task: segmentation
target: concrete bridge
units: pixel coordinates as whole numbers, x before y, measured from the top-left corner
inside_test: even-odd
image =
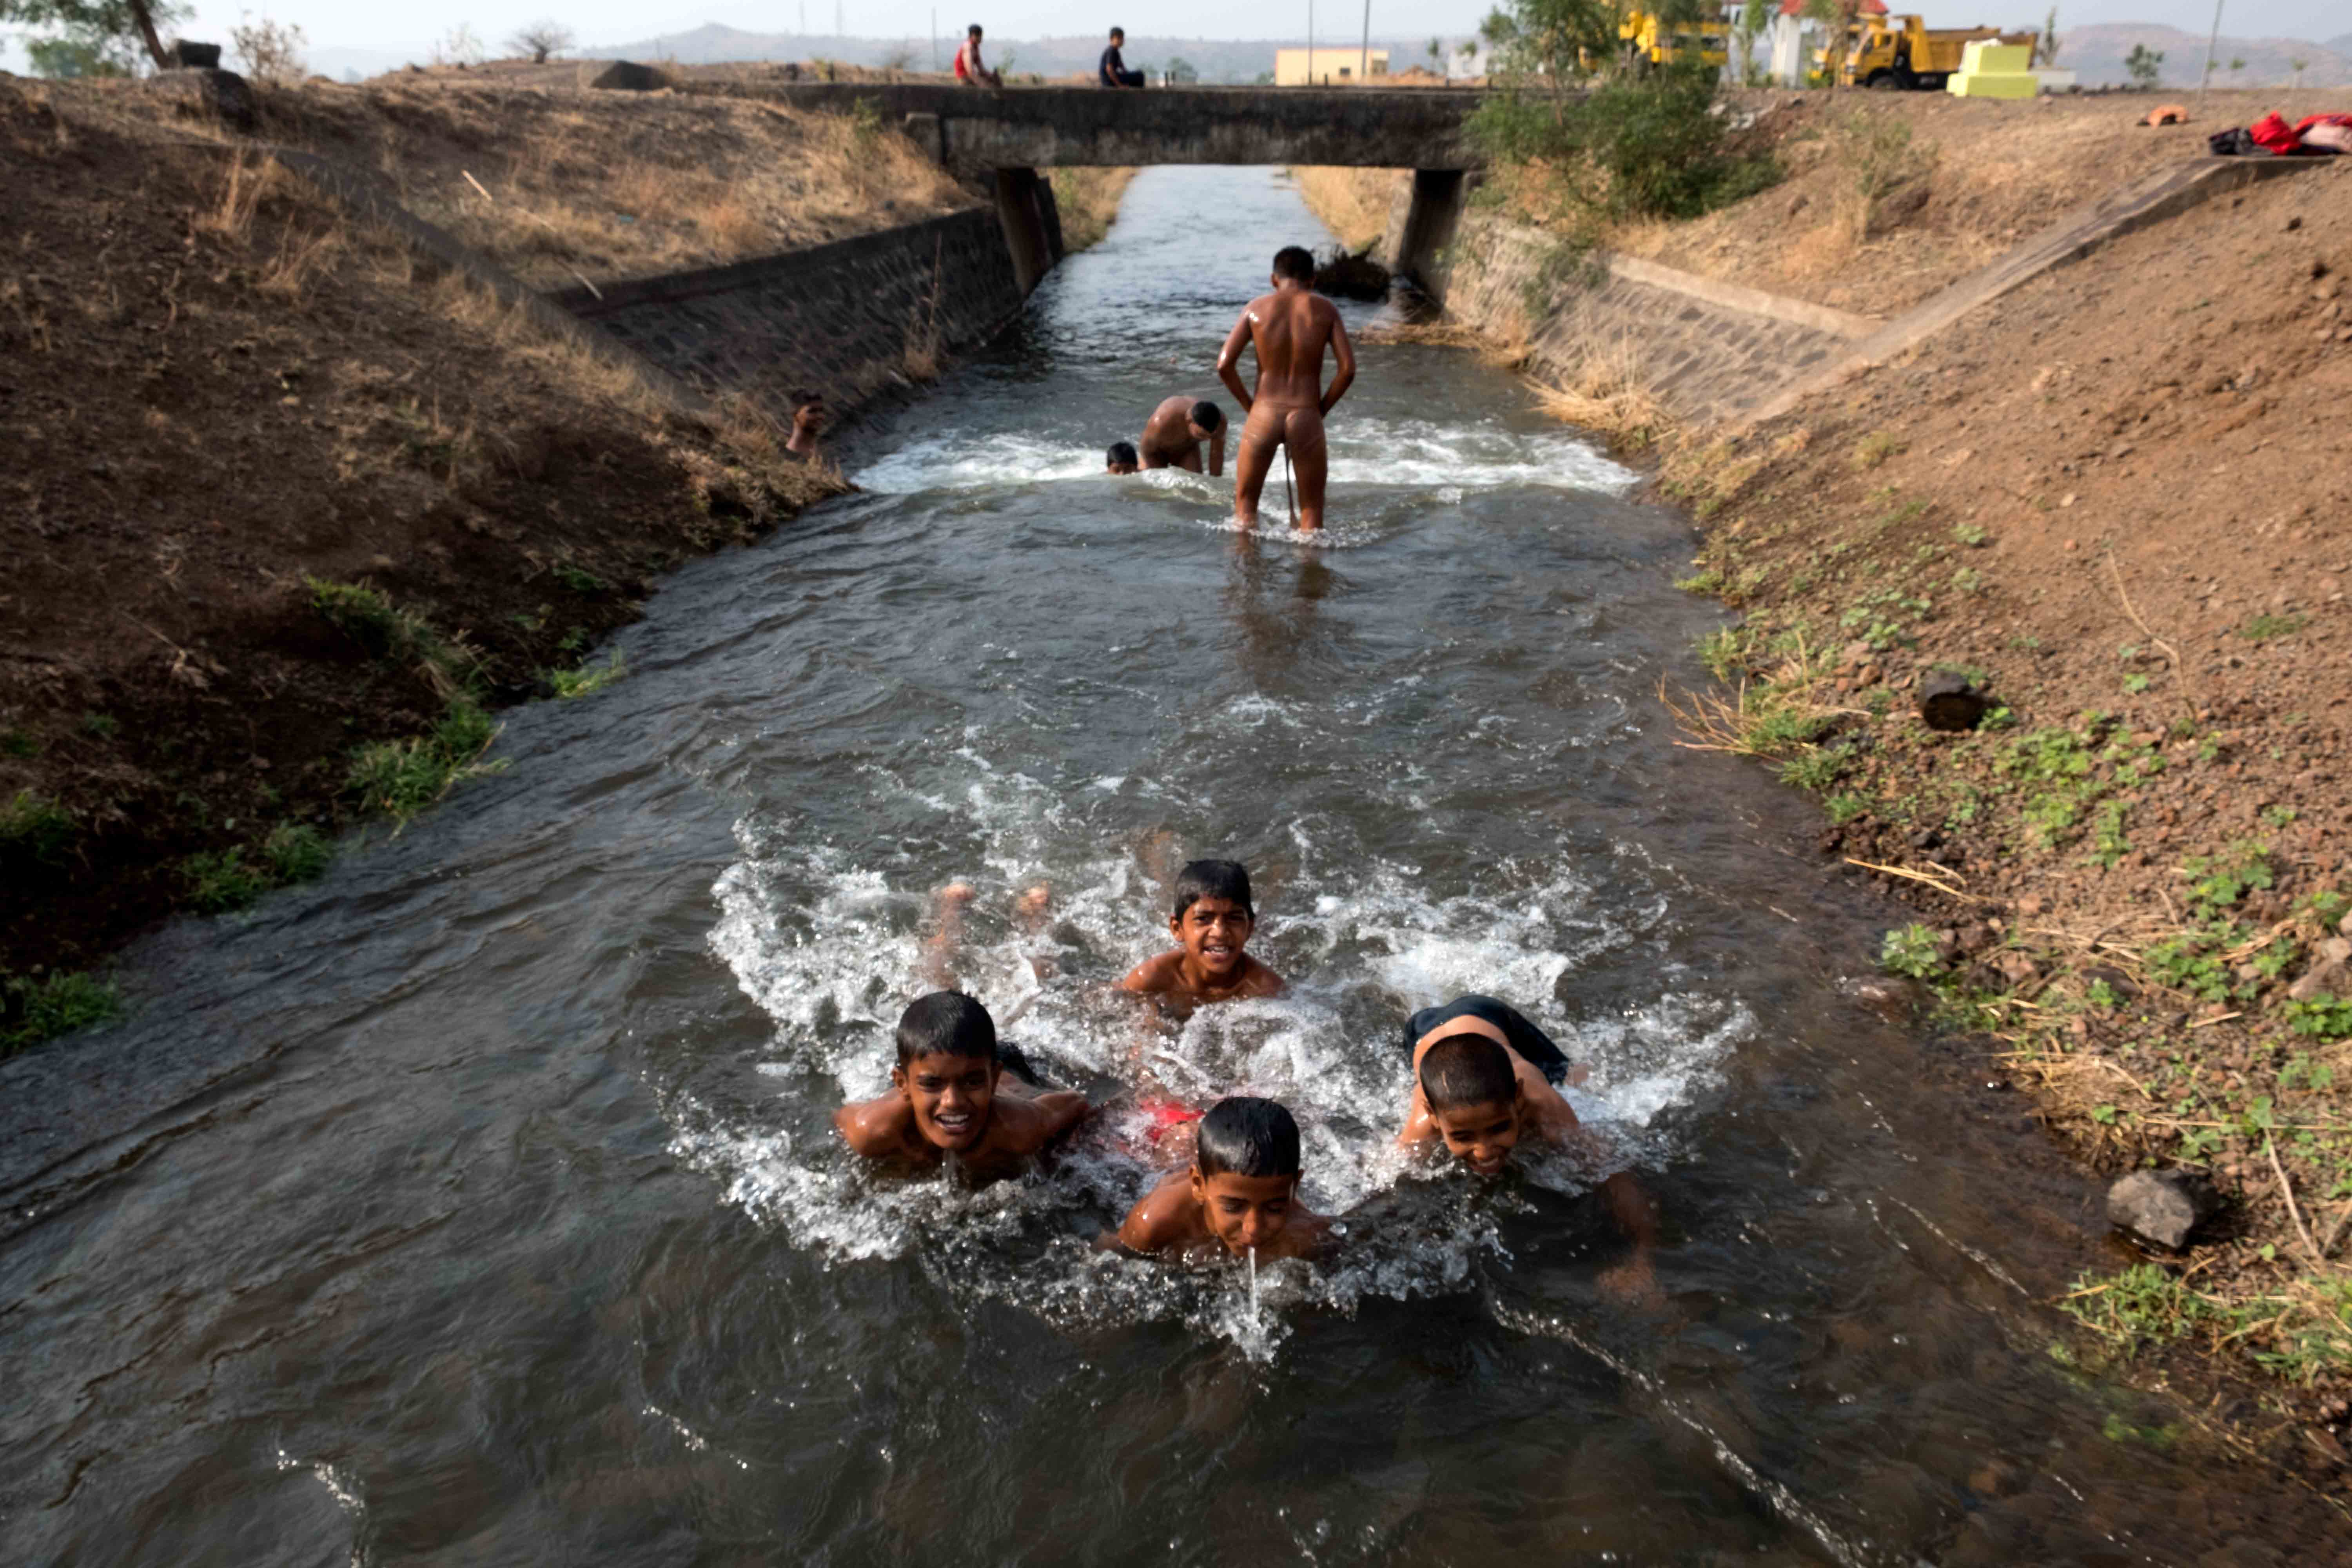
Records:
[[[1340,165],[1413,169],[1413,198],[1395,269],[1422,278],[1458,226],[1466,174],[1485,163],[1463,127],[1484,95],[1475,89],[1436,89],[1202,87],[1117,90],[1087,87],[1010,87],[999,92],[939,83],[787,83],[772,80],[698,82],[689,89],[837,113],[877,112],[962,177],[994,181],[999,214],[1023,289],[1031,289],[1064,253],[1051,188],[1035,171],[1056,166],[1144,166],[1171,163]]]

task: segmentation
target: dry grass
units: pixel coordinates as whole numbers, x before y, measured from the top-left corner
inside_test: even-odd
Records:
[[[1102,240],[1116,219],[1118,205],[1137,170],[1124,167],[1058,167],[1051,170],[1049,176],[1060,218],[1066,249],[1072,253],[1086,250]]]
[[[1621,337],[1614,344],[1606,343],[1580,325],[1571,335],[1585,345],[1579,362],[1556,369],[1553,381],[1531,383],[1539,408],[1555,417],[1606,437],[1613,445],[1635,450],[1655,445],[1665,439],[1674,428],[1671,417],[1642,373],[1640,357],[1631,341]]]
[[[751,100],[531,89],[421,76],[353,89],[303,85],[272,92],[265,104],[269,136],[376,171],[396,188],[404,205],[543,289],[719,265],[923,219],[971,205],[971,198],[906,136],[866,117],[804,112]]]
[[[1289,169],[1300,195],[1309,208],[1349,251],[1360,251],[1380,241],[1386,234],[1391,205],[1407,176],[1402,170],[1318,166],[1301,166]]]

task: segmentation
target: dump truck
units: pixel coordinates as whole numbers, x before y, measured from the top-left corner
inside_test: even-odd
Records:
[[[1634,9],[1627,14],[1620,26],[1621,49],[1626,59],[1640,70],[1694,58],[1718,69],[1728,64],[1730,25],[1721,15],[1683,22],[1670,22],[1653,13]]]
[[[1862,17],[1847,32],[1848,47],[1837,68],[1839,84],[1885,89],[1942,90],[1951,74],[1960,69],[1965,47],[1970,42],[1986,40],[2031,45],[2039,39],[2034,33],[2008,34],[1996,27],[1928,29],[1916,15]],[[1831,68],[1826,50],[1816,52],[1816,60],[1825,74]]]

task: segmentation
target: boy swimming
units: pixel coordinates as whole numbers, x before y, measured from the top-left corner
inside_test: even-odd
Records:
[[[1490,997],[1467,994],[1444,1005],[1419,1010],[1406,1024],[1405,1039],[1413,1062],[1413,1089],[1398,1142],[1422,1148],[1436,1141],[1482,1175],[1497,1173],[1523,1135],[1558,1142],[1578,1130],[1577,1117],[1554,1085],[1569,1076],[1570,1062],[1547,1035],[1513,1008]]]
[[[898,1063],[891,1075],[892,1092],[875,1100],[845,1105],[834,1121],[855,1153],[919,1171],[937,1168],[952,1158],[957,1167],[976,1184],[1019,1173],[1042,1149],[1085,1116],[1089,1108],[1083,1095],[1057,1090],[1028,1098],[999,1090],[1002,1067],[994,1024],[982,1004],[960,993],[942,991],[922,996],[906,1009],[895,1032]]]
[[[1184,1256],[1256,1253],[1265,1259],[1309,1256],[1325,1246],[1329,1222],[1296,1201],[1301,1164],[1299,1131],[1289,1112],[1278,1103],[1263,1098],[1234,1096],[1219,1100],[1199,1122],[1192,1165],[1172,1176],[1135,1205],[1118,1229],[1118,1242],[1135,1252]]]
[[[1519,1143],[1532,1138],[1557,1144],[1576,1140],[1581,1124],[1555,1084],[1581,1077],[1546,1034],[1516,1009],[1486,995],[1465,994],[1444,1005],[1414,1013],[1403,1034],[1413,1060],[1414,1088],[1398,1142],[1412,1149],[1437,1143],[1478,1176],[1498,1175]],[[1630,1171],[1618,1170],[1599,1184],[1608,1208],[1633,1244],[1633,1254],[1601,1275],[1601,1283],[1612,1295],[1655,1305],[1660,1300],[1650,1258],[1656,1234],[1655,1211]]]
[[[1118,984],[1120,990],[1198,1004],[1278,994],[1284,986],[1279,976],[1244,951],[1255,924],[1247,870],[1234,861],[1202,859],[1185,864],[1175,881],[1170,929],[1181,946],[1141,963]]]
[[[1125,441],[1118,441],[1111,444],[1106,450],[1106,474],[1118,476],[1131,475],[1139,471],[1139,460],[1138,452],[1132,444]]]
[[[1208,445],[1206,475],[1221,478],[1223,468],[1225,419],[1220,407],[1213,401],[1190,399],[1180,395],[1164,398],[1149,418],[1137,446],[1144,468],[1177,467],[1197,473],[1203,472],[1202,445]]]

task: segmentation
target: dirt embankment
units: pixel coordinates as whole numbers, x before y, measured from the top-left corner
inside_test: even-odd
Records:
[[[584,650],[635,610],[653,574],[839,487],[834,475],[781,458],[767,426],[673,418],[600,363],[544,339],[467,287],[419,273],[411,255],[256,157],[123,114],[114,94],[0,79],[0,1049],[103,1007],[103,996],[66,979],[173,908],[229,909],[320,864],[326,835],[374,805],[406,810],[434,797],[487,743],[497,702],[609,679]]]
[[[924,220],[978,202],[900,132],[875,118],[798,111],[780,105],[729,98],[520,85],[476,73],[397,73],[362,87],[315,81],[257,91],[259,137],[326,154],[382,174],[407,209],[446,229],[542,291],[714,266]]]
[[[2277,1405],[2307,1420],[2294,1448],[2341,1488],[2352,1362],[2352,473],[2342,412],[2352,394],[2352,322],[2343,298],[2352,251],[2352,168],[2322,168],[2207,205],[2032,283],[1922,347],[1733,442],[1692,434],[1666,458],[1663,481],[1702,518],[1706,541],[1693,582],[1746,612],[1706,653],[1727,685],[1688,704],[1696,738],[1769,759],[1828,808],[1822,851],[1858,864],[1920,908],[1919,923],[1889,935],[1884,963],[1923,983],[1946,1017],[1996,1041],[1990,1066],[2097,1168],[2179,1167],[2212,1182],[2224,1207],[2186,1254],[2129,1253],[2064,1303],[2117,1356],[2200,1343],[2271,1384]],[[1923,680],[1958,672],[1996,704],[1978,731],[1940,735],[1915,713]]]
[[[2177,1168],[2212,1184],[2221,1207],[2183,1253],[2116,1244],[2116,1267],[2062,1302],[2088,1330],[2078,1349],[2161,1379],[2195,1348],[2293,1420],[2273,1432],[2320,1485],[2344,1489],[2352,1463],[2352,167],[2338,163],[2224,196],[2042,277],[1906,354],[1746,434],[1675,428],[1638,386],[1558,406],[1639,410],[1618,422],[1660,465],[1659,488],[1692,507],[1706,541],[1687,587],[1718,595],[1744,615],[1702,650],[1724,684],[1674,697],[1695,742],[1757,755],[1823,799],[1822,850],[1916,905],[1917,923],[1889,933],[1883,959],[1946,1024],[1990,1041],[1987,1074],[2032,1096],[2042,1117],[2096,1169]],[[1869,314],[1891,315],[1990,259],[2063,212],[2277,105],[2291,113],[2331,106],[2251,93],[2212,95],[2205,123],[2173,132],[2133,128],[2148,99],[2113,97],[2017,106],[1862,93],[1774,109],[1754,130],[1776,140],[1791,179],[1696,223],[1622,231],[1612,243],[1688,270]],[[1936,733],[1916,716],[1922,681],[1956,671],[1990,695],[1991,717],[1974,732]],[[1541,217],[1536,195],[1505,173],[1489,196]],[[1349,209],[1307,186],[1328,223]]]

